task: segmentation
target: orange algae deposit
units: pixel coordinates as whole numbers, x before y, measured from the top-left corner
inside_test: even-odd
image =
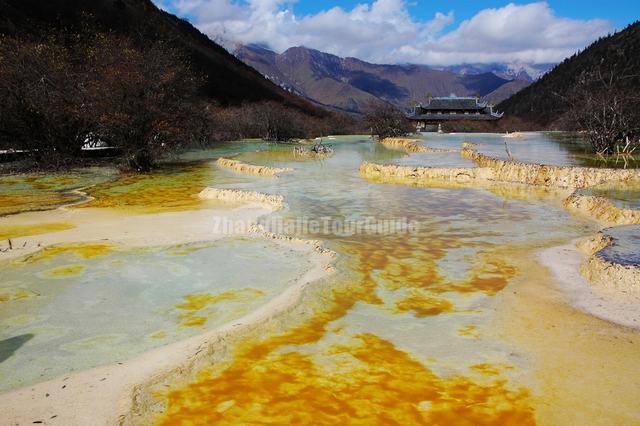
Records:
[[[182,327],[196,327],[204,325],[208,321],[208,316],[196,315],[206,308],[225,301],[240,302],[247,302],[265,296],[265,293],[259,290],[250,288],[244,289],[227,291],[219,294],[204,293],[200,294],[195,294],[184,296],[184,302],[176,305],[176,308],[185,311],[187,311],[179,316]]]
[[[0,288],[0,303],[7,302],[29,298],[35,296],[36,294],[30,291],[21,289],[4,288]]]
[[[508,266],[503,277],[493,265],[470,272],[468,279],[451,287],[438,275],[435,260],[447,253],[443,248],[433,250],[413,266],[408,263],[399,268],[396,261],[402,258],[397,250],[385,252],[384,247],[362,243],[356,252],[361,262],[355,262],[362,280],[332,289],[330,299],[302,325],[287,332],[258,341],[248,339],[240,343],[230,364],[216,370],[204,371],[195,382],[165,393],[167,408],[159,424],[237,424],[260,423],[295,424],[453,424],[535,424],[528,390],[508,388],[506,379],[500,377],[498,368],[487,364],[477,365],[469,370],[470,377],[459,375],[443,377],[382,338],[370,333],[353,336],[353,344],[333,344],[326,350],[309,349],[305,345],[317,344],[327,333],[335,332],[333,322],[345,316],[356,303],[386,304],[377,294],[377,272],[392,281],[384,284],[391,289],[410,289],[409,298],[396,303],[396,311],[413,311],[419,317],[453,312],[452,302],[422,292],[431,287],[466,293],[472,289],[490,296],[516,271]],[[408,282],[403,273],[435,281]],[[495,285],[486,286],[488,277],[496,281]],[[407,254],[414,251],[407,245]],[[427,265],[433,270],[423,270]]]
[[[434,237],[429,238],[429,246],[425,248],[420,240],[405,239],[365,240],[348,246],[343,249],[355,256],[357,260],[353,267],[371,287],[373,296],[378,285],[382,285],[387,290],[395,292],[409,290],[408,294],[403,293],[401,298],[392,309],[398,312],[412,312],[419,317],[431,316],[455,312],[455,308],[452,302],[442,296],[447,293],[467,294],[482,293],[492,297],[502,290],[517,273],[517,269],[506,260],[502,252],[492,251],[481,252],[477,254],[471,268],[463,280],[450,280],[439,271],[438,261],[445,257],[449,249],[461,248],[461,241],[450,237]]]
[[[35,191],[26,193],[0,193],[0,215],[12,214],[29,211],[47,209],[56,207],[77,201],[82,198],[78,194],[53,191]]]
[[[510,390],[504,380],[484,378],[481,383],[464,376],[442,377],[389,342],[371,334],[355,335],[353,345],[333,345],[330,351],[350,357],[349,368],[329,369],[314,360],[313,356],[294,351],[272,352],[278,344],[269,340],[245,352],[235,360],[230,367],[217,376],[203,374],[198,382],[168,393],[168,410],[159,423],[164,425],[185,424],[246,424],[250,423],[293,424],[459,424],[531,425],[535,423],[527,389]]]
[[[28,263],[49,260],[57,256],[67,254],[73,254],[84,259],[90,259],[110,253],[114,248],[108,244],[67,244],[47,247],[18,261],[21,262]]]
[[[81,274],[86,268],[82,265],[68,265],[55,268],[46,272],[46,274],[52,277],[66,277],[75,276]]]
[[[37,235],[66,230],[74,228],[73,225],[62,223],[40,223],[42,224],[24,225],[0,225],[0,240]]]
[[[396,303],[396,310],[399,312],[413,312],[418,317],[422,317],[431,316],[454,312],[453,305],[450,301],[443,299],[426,295],[414,290],[412,291],[406,296]]]
[[[480,337],[479,328],[478,326],[474,325],[471,325],[460,328],[458,331],[458,334],[465,337],[476,338],[476,339]]]
[[[471,365],[470,369],[484,375],[491,376],[499,376],[501,372],[500,366],[490,364],[486,363],[479,364]],[[512,369],[512,366],[502,366],[502,368],[507,369]]]
[[[442,288],[438,291],[454,291],[460,293],[482,292],[488,295],[495,295],[507,286],[511,278],[515,277],[517,273],[517,269],[506,261],[501,259],[485,259],[472,270],[469,278],[461,282],[453,282]]]
[[[412,236],[388,235],[383,239],[365,236],[339,244],[338,251],[348,255],[349,268],[356,276],[335,286],[317,310],[311,311],[302,324],[282,333],[264,338],[248,338],[240,342],[228,363],[220,363],[201,373],[193,383],[161,393],[167,404],[165,413],[158,421],[162,424],[247,424],[255,423],[306,424],[376,423],[381,424],[534,424],[533,411],[528,391],[509,387],[506,379],[498,374],[489,374],[492,365],[473,368],[455,375],[441,376],[390,342],[370,333],[351,336],[350,344],[333,344],[330,335],[340,329],[336,321],[342,318],[357,304],[377,305],[389,312],[403,313],[411,312],[418,318],[456,313],[453,298],[445,297],[447,293],[461,295],[478,294],[490,297],[500,292],[518,272],[505,255],[505,249],[475,242],[478,235],[449,232]],[[449,279],[440,266],[451,250],[470,248],[482,249],[470,259],[470,268],[461,280]]]
[[[125,175],[114,181],[103,183],[90,188],[88,192],[94,199],[88,202],[75,206],[77,208],[108,208],[125,209],[133,212],[146,214],[188,210],[200,208],[204,203],[198,196],[199,192],[210,183],[211,168],[206,162],[193,165],[184,164],[174,167],[166,167],[154,173]]]

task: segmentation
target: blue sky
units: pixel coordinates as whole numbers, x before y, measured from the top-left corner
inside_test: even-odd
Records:
[[[559,15],[584,20],[588,19],[601,18],[611,21],[617,29],[621,29],[640,18],[640,0],[613,0],[609,1],[599,0],[556,0],[547,2]],[[425,20],[433,16],[436,12],[452,10],[456,13],[454,24],[470,18],[482,9],[501,7],[510,2],[497,0],[485,0],[477,1],[463,0],[433,1],[417,0],[419,1],[408,2],[408,8],[412,16]],[[328,8],[328,4],[349,9],[364,1],[352,0],[324,1],[300,0],[293,5],[294,10],[301,15],[314,14]],[[531,2],[513,1],[517,4],[524,4]]]
[[[526,64],[554,63],[584,48],[597,38],[622,28],[640,18],[640,0],[582,1],[564,1],[558,0],[513,2],[494,0],[451,0],[447,1],[385,0],[335,0],[331,1],[291,0],[153,0],[161,7],[189,20],[202,31],[231,50],[238,44],[262,44],[277,52],[301,45],[345,57],[350,56],[377,63],[418,63],[430,65],[453,65],[467,63],[503,63]]]

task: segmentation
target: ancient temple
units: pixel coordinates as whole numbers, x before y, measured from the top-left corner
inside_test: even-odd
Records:
[[[502,119],[503,114],[494,111],[492,105],[485,101],[481,101],[477,98],[473,97],[458,97],[454,95],[447,97],[436,97],[430,98],[426,104],[417,104],[408,118],[416,123],[416,127],[418,131],[425,129],[430,125],[436,125],[442,122],[447,121],[478,120],[491,121]]]

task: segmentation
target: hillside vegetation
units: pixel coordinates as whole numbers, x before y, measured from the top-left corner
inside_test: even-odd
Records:
[[[186,21],[176,17],[159,9],[149,0],[0,0],[0,33],[15,36],[38,35],[52,27],[59,29],[68,34],[76,32],[91,23],[91,30],[107,30],[119,35],[128,37],[139,43],[148,43],[158,40],[165,40],[188,57],[195,71],[203,74],[206,78],[206,82],[202,89],[206,95],[224,105],[241,103],[247,101],[273,100],[292,105],[309,112],[318,112],[311,105],[296,97],[289,94],[262,77],[258,72],[241,62]]]
[[[640,88],[640,23],[636,22],[620,32],[600,39],[581,52],[566,59],[536,82],[507,99],[498,105],[498,109],[506,114],[534,123],[541,128],[556,128],[563,129],[579,127],[571,113],[572,106],[580,109],[580,105],[575,105],[576,93],[588,74],[600,73],[615,78],[613,82],[619,92],[629,92],[636,93]],[[595,94],[599,89],[594,86],[589,89]]]
[[[80,162],[87,152],[87,145],[112,147],[109,153],[118,154],[125,164],[136,170],[145,170],[181,146],[248,137],[260,137],[270,140],[284,140],[342,132],[352,124],[350,119],[327,111],[281,89],[202,34],[187,22],[160,10],[149,0],[0,0],[0,149],[16,151],[30,158],[36,167],[62,167]]]

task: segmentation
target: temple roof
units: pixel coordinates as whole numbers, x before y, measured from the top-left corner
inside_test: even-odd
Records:
[[[480,102],[474,97],[453,97],[441,97],[431,98],[427,104],[421,104],[416,107],[425,110],[480,110],[487,107],[487,102]]]
[[[416,121],[460,121],[464,120],[481,121],[490,121],[499,120],[504,115],[500,114],[477,113],[471,114],[454,114],[456,115],[448,114],[443,114],[436,113],[427,115],[426,114],[416,115],[411,115],[406,118]]]

